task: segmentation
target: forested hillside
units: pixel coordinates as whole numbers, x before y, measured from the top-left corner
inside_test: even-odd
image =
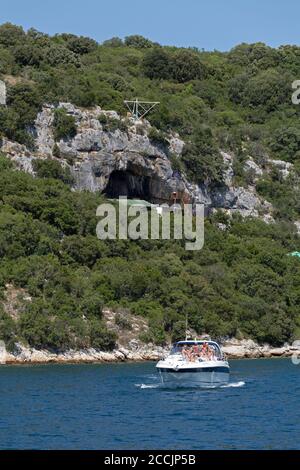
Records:
[[[95,210],[99,202],[99,195],[73,192],[60,179],[36,178],[13,169],[10,162],[2,157],[0,177],[1,218],[0,227],[0,286],[3,300],[8,285],[25,289],[30,299],[25,302],[14,319],[2,310],[0,327],[2,338],[10,345],[20,338],[33,346],[54,348],[87,347],[112,348],[115,339],[105,328],[101,320],[101,311],[104,306],[121,307],[149,319],[151,328],[148,337],[142,340],[163,344],[168,337],[183,334],[186,313],[190,320],[190,325],[200,333],[207,332],[216,337],[228,336],[249,337],[279,345],[296,335],[299,322],[300,288],[299,259],[286,255],[300,246],[299,240],[285,222],[267,225],[261,221],[236,217],[230,223],[217,214],[206,221],[205,248],[198,252],[186,252],[184,242],[148,241],[100,241],[95,237],[96,222]],[[217,224],[221,221],[229,226],[222,232]],[[56,176],[61,177],[58,170]]]
[[[225,214],[217,213],[206,219],[205,248],[196,253],[187,252],[180,242],[127,241],[103,242],[96,239],[96,209],[102,196],[90,193],[76,193],[70,189],[70,176],[55,160],[39,166],[37,179],[16,170],[11,162],[3,156],[0,163],[0,283],[3,307],[0,314],[0,337],[12,348],[17,340],[33,346],[59,349],[93,347],[103,349],[113,348],[116,337],[105,328],[101,313],[104,306],[127,309],[149,319],[150,333],[142,341],[161,344],[182,334],[186,313],[192,327],[199,333],[205,332],[219,338],[225,336],[250,337],[262,342],[281,344],[300,334],[300,260],[287,254],[300,248],[300,241],[292,221],[300,220],[300,140],[299,107],[291,103],[292,82],[300,77],[300,47],[288,46],[273,49],[261,43],[240,45],[226,53],[164,47],[139,36],[129,36],[124,41],[115,37],[100,45],[92,39],[65,34],[50,37],[33,29],[25,33],[21,27],[5,24],[0,27],[0,76],[8,85],[7,107],[0,107],[0,136],[24,144],[30,149],[34,148],[33,122],[44,103],[70,102],[85,109],[96,105],[127,115],[123,100],[137,96],[147,100],[160,101],[160,106],[148,117],[152,125],[152,139],[163,143],[168,131],[177,132],[186,143],[181,159],[170,155],[173,167],[185,173],[189,180],[199,184],[206,181],[215,186],[222,184],[224,165],[220,150],[233,154],[236,183],[242,186],[254,181],[251,171],[245,171],[244,162],[249,156],[263,168],[267,159],[280,159],[294,164],[286,179],[279,171],[266,172],[255,184],[257,192],[273,204],[276,223],[267,224],[257,219],[243,219],[237,215],[230,219]],[[24,301],[16,315],[11,315],[5,310],[4,301],[8,284],[26,292],[30,300]],[[72,118],[57,110],[54,124],[57,139],[67,137],[76,132]]]

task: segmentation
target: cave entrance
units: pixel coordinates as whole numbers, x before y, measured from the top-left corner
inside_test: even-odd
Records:
[[[150,201],[151,200],[150,183],[150,177],[145,176],[135,175],[128,171],[115,170],[111,173],[108,184],[104,192],[108,198],[112,198],[113,199],[118,198],[121,196],[126,196],[129,198],[139,198]]]

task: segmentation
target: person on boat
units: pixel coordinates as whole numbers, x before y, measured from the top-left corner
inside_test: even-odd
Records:
[[[184,357],[188,362],[192,362],[193,361],[193,357],[191,356],[193,356],[192,349],[187,345],[185,345],[182,351],[182,353]]]
[[[208,345],[207,352],[207,359],[209,360],[213,360],[214,352],[212,348]]]
[[[204,342],[201,349],[201,357],[205,358],[204,359],[208,358],[209,352],[208,347],[209,349],[208,343],[206,342]]]
[[[200,357],[200,349],[198,344],[197,343],[193,345],[192,349],[193,359],[196,360]]]
[[[188,349],[187,345],[184,345],[181,351],[181,353],[185,360],[186,359],[188,358]]]

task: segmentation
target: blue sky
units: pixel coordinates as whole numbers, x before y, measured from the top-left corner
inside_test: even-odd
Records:
[[[26,29],[33,27],[47,33],[66,32],[93,37],[100,42],[113,36],[124,37],[131,34],[140,34],[162,44],[182,46],[193,46],[210,50],[214,49],[227,50],[239,43],[261,41],[273,46],[284,44],[300,44],[300,4],[299,0],[108,0],[52,0],[46,3],[39,0],[2,0],[0,10],[0,23],[8,21],[22,26]]]

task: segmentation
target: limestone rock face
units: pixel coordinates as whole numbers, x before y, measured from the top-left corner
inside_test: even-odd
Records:
[[[4,140],[1,150],[16,162],[19,168],[34,175],[32,163],[36,158],[55,158],[63,165],[69,167],[75,182],[73,189],[104,192],[111,198],[123,196],[145,199],[157,203],[171,203],[175,192],[178,200],[203,203],[207,210],[223,210],[230,215],[238,211],[242,216],[265,217],[271,222],[272,206],[258,196],[253,185],[246,188],[234,185],[233,156],[222,151],[225,167],[222,186],[212,187],[207,183],[199,185],[190,183],[184,175],[172,170],[168,152],[177,155],[179,159],[185,144],[176,133],[168,137],[169,149],[150,141],[148,131],[151,127],[147,121],[137,124],[132,120],[125,123],[115,111],[105,111],[98,107],[90,109],[81,109],[70,103],[60,103],[57,107],[65,109],[68,114],[74,117],[78,131],[74,138],[65,139],[55,143],[53,132],[53,123],[55,107],[51,105],[45,105],[37,117],[32,131],[35,141],[35,151],[30,151],[22,145]],[[262,174],[262,170],[250,157],[244,165],[258,177]],[[120,123],[111,129],[103,124],[99,117],[103,115]],[[287,166],[282,170],[287,171]]]
[[[6,105],[6,85],[4,81],[0,80],[0,105]]]
[[[140,344],[138,340],[134,346],[132,340],[127,347],[121,346],[110,352],[101,351],[91,348],[83,350],[70,350],[63,352],[54,352],[46,350],[39,350],[31,348],[19,343],[15,344],[14,352],[10,353],[5,350],[0,351],[0,360],[1,364],[51,363],[93,363],[97,362],[106,363],[132,361],[132,362],[147,361],[157,361],[167,356],[171,346],[161,347],[150,344]],[[295,366],[300,364],[300,344],[292,345],[286,344],[279,348],[274,348],[268,344],[260,345],[251,340],[238,340],[233,338],[223,343],[222,348],[223,352],[229,360],[247,358],[251,359],[258,358],[272,358],[289,357]]]
[[[250,172],[253,173],[255,178],[259,177],[263,175],[263,171],[261,167],[257,165],[252,158],[248,158],[250,159],[247,159],[244,165],[244,168],[246,172]]]
[[[241,214],[244,217],[260,217],[261,213],[264,220],[267,213],[269,217],[268,222],[273,222],[271,214],[272,210],[272,205],[258,196],[254,185],[246,187],[248,188],[235,186],[234,183],[233,156],[225,152],[221,152],[224,161],[225,171],[224,169],[223,179],[224,183],[221,187],[212,188],[205,184],[197,186],[188,186],[196,202],[202,203],[209,208],[216,210],[220,209],[231,215],[237,212]],[[256,167],[256,174],[260,174],[259,169],[260,167],[250,160],[247,161],[253,163],[252,169]],[[261,169],[261,174],[263,173]]]
[[[53,120],[53,107],[45,106],[42,111],[38,115],[35,124],[35,141],[38,151],[39,155],[43,156],[52,156],[52,152],[54,145],[54,140],[52,128]]]
[[[65,109],[67,113],[75,118],[77,127],[77,134],[73,139],[63,140],[57,143],[61,160],[69,166],[75,182],[75,189],[80,190],[107,192],[108,196],[115,197],[122,196],[145,198],[157,203],[169,202],[173,191],[183,195],[186,190],[184,181],[174,177],[170,162],[165,152],[160,148],[152,144],[146,135],[138,134],[134,125],[128,127],[127,132],[117,129],[111,131],[104,130],[99,119],[100,114],[121,122],[117,113],[113,111],[104,111],[99,107],[88,110],[79,109],[69,103],[60,103],[59,107]],[[54,110],[54,106],[45,106],[37,118],[35,125],[35,131],[37,152],[38,156],[52,156],[54,141],[52,126]],[[182,148],[180,139],[173,138],[172,144],[177,150]]]
[[[299,359],[300,355],[300,344],[297,342],[291,345],[290,344],[286,344],[279,348],[275,348],[267,344],[260,345],[250,339],[239,340],[232,338],[224,343],[222,347],[222,351],[231,359],[249,358],[258,358],[281,357],[287,357]]]
[[[284,179],[288,177],[293,167],[293,165],[292,163],[280,160],[274,160],[269,159],[268,162],[274,169],[275,166],[279,172]]]

